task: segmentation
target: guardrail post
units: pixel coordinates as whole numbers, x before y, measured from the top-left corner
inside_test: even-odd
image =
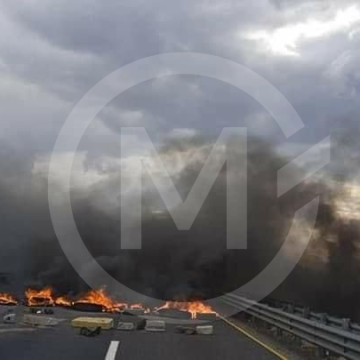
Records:
[[[310,308],[306,307],[301,309],[301,316],[306,319],[308,319],[310,315]],[[301,338],[302,337],[296,336],[295,338],[295,342],[298,346],[302,347],[301,346],[303,342]]]
[[[291,314],[294,314],[295,312],[295,310],[294,305],[290,304],[288,304],[287,307],[287,312]],[[289,328],[290,332],[289,335],[291,335],[291,330],[292,332],[293,328],[291,324],[292,324],[292,320],[290,318],[289,323],[290,323]],[[293,335],[292,338],[294,338]]]
[[[306,319],[308,319],[310,316],[310,308],[306,307],[307,308],[303,308],[302,311],[302,317]]]
[[[319,314],[320,318],[320,322],[325,325],[327,325],[328,320],[327,319],[327,314],[325,313],[321,313]]]
[[[264,320],[263,323],[263,325],[266,330],[270,330],[272,327],[272,326],[268,321]],[[266,304],[267,310],[269,307],[270,306]]]
[[[350,331],[350,319],[345,318],[343,319],[342,320],[342,328],[346,331]],[[344,344],[345,346],[347,342],[347,341],[344,337]],[[344,354],[345,352],[346,354],[346,349],[344,345]]]
[[[322,348],[323,347],[318,347],[317,350],[317,356],[321,358],[325,358],[326,356],[326,349]],[[326,313],[322,313],[321,312],[319,321],[325,325],[327,325],[327,315]]]
[[[342,320],[342,327],[343,329],[348,331],[349,329],[350,331],[350,319],[345,318],[343,319]]]

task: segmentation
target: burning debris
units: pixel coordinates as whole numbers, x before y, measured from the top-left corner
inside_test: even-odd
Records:
[[[155,309],[157,312],[161,312],[161,310],[170,309],[177,310],[190,313],[192,319],[196,319],[199,313],[200,314],[212,314],[217,315],[215,311],[208,305],[207,305],[200,301],[186,302],[182,302],[174,301],[176,302],[168,301],[162,306]]]
[[[54,302],[56,306],[71,307],[72,305],[72,301],[66,297],[62,296],[55,298]]]
[[[105,293],[105,290],[101,289],[97,291],[91,290],[83,296],[73,302],[72,306],[78,309],[86,309],[86,306],[89,306],[89,308],[93,308],[94,305],[98,307],[101,311],[108,312],[118,312],[128,307],[128,304],[121,302],[117,302],[110,298],[110,296]]]
[[[46,287],[45,289],[39,290],[32,289],[30,288],[25,291],[25,304],[28,306],[54,306],[55,304],[53,297],[53,291],[51,287]]]
[[[0,305],[14,306],[18,304],[18,302],[15,297],[9,294],[5,293],[0,293]]]
[[[123,312],[134,315],[144,314],[153,312],[140,303],[131,304],[114,300],[104,289],[94,290],[90,290],[86,293],[72,299],[67,296],[58,296],[54,295],[54,290],[50,287],[46,287],[39,290],[30,288],[26,289],[25,294],[24,304],[32,308],[57,306],[68,307],[78,311],[101,312]],[[174,301],[168,301],[163,305],[154,309],[155,312],[163,315],[167,311],[177,311],[186,314],[192,319],[197,319],[199,315],[207,314],[217,316],[217,313],[208,305],[200,301],[190,301],[186,302]],[[18,301],[10,294],[0,293],[0,305],[17,305]]]
[[[96,313],[103,312],[107,312],[106,308],[102,305],[88,302],[75,302],[77,303],[73,303],[71,307],[74,310],[84,312],[92,312]]]
[[[90,309],[87,311],[94,311],[115,312],[128,307],[127,303],[120,303],[113,300],[107,295],[103,289],[97,291],[91,290],[85,294],[75,299],[71,299],[67,296],[55,296],[54,291],[51,287],[47,287],[38,291],[30,288],[25,291],[25,304],[28,306],[57,306],[70,307],[81,310]],[[135,308],[141,305],[136,304],[130,305],[130,307],[134,306]]]

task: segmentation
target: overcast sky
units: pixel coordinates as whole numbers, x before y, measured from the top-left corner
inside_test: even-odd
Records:
[[[276,123],[261,105],[240,91],[219,81],[192,76],[175,76],[152,80],[132,88],[111,102],[92,123],[80,146],[83,161],[89,166],[97,164],[100,156],[116,156],[120,126],[144,126],[152,133],[174,133],[174,128],[187,128],[175,134],[206,133],[210,130],[218,131],[224,126],[248,126],[250,131],[265,137],[280,145],[285,141],[293,143],[295,153],[323,139],[336,127],[357,127],[360,113],[359,103],[360,79],[360,4],[354,0],[261,0],[257,1],[233,0],[165,1],[159,0],[89,1],[47,0],[0,0],[0,112],[0,138],[2,151],[34,155],[38,170],[51,152],[61,127],[72,109],[87,91],[105,76],[122,66],[138,59],[166,52],[198,52],[219,56],[242,64],[256,72],[277,87],[293,105],[303,120],[306,127],[287,140]],[[66,158],[66,148],[58,159]]]

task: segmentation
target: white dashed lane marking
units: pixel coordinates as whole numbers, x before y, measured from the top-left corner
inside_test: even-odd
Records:
[[[115,360],[118,349],[120,342],[118,341],[111,341],[111,342],[106,355],[105,360]]]

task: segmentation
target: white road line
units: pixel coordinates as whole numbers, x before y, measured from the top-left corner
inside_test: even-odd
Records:
[[[116,356],[118,349],[119,345],[119,341],[111,341],[111,342],[106,355],[105,360],[114,360]]]

